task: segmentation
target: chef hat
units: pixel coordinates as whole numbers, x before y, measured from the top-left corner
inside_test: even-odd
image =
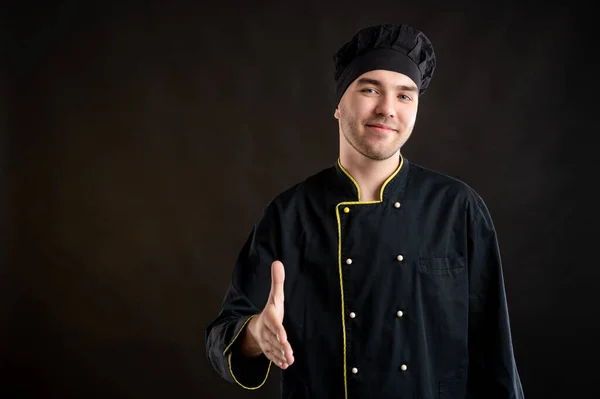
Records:
[[[419,95],[423,94],[429,85],[436,65],[435,53],[431,42],[424,33],[410,26],[402,24],[400,25],[384,24],[364,28],[360,30],[346,43],[337,51],[333,57],[335,71],[334,76],[336,87],[336,99],[335,104],[337,105],[349,85],[362,74],[369,71],[380,69],[398,72],[408,76],[414,81],[419,90]]]

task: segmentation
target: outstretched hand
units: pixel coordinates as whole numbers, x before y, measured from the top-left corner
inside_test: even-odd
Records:
[[[287,339],[287,334],[283,326],[284,310],[284,290],[285,272],[284,265],[279,261],[274,261],[271,266],[271,288],[267,303],[261,313],[250,321],[248,327],[248,331],[255,343],[266,357],[284,370],[291,365],[294,361],[293,351],[290,344]]]

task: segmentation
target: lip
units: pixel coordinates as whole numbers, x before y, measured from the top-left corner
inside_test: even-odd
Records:
[[[396,131],[395,129],[388,127],[384,125],[378,124],[368,124],[365,126],[372,128],[382,131]]]

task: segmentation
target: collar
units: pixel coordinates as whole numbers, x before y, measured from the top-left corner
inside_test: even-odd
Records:
[[[408,174],[409,164],[408,160],[400,154],[400,160],[398,168],[385,180],[381,187],[379,201],[384,201],[391,197],[395,198],[404,185]],[[336,173],[336,180],[342,191],[345,198],[350,201],[360,201],[360,189],[358,183],[342,165],[338,157],[335,167]]]

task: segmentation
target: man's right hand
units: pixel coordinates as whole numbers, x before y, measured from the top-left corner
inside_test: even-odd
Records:
[[[279,261],[274,261],[271,266],[271,288],[267,304],[261,313],[250,320],[243,333],[242,352],[245,356],[254,357],[263,354],[270,360],[283,369],[289,367],[294,361],[293,351],[290,344],[287,340],[287,335],[283,326],[284,308],[284,288],[285,272],[283,264]]]

